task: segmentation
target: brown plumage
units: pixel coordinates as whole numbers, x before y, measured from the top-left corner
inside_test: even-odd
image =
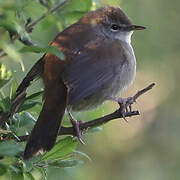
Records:
[[[30,82],[38,76],[42,76],[44,83],[44,102],[42,110],[28,141],[26,147],[24,154],[24,158],[27,159],[31,158],[38,153],[49,151],[53,146],[56,140],[56,137],[60,128],[62,119],[66,108],[75,111],[87,110],[99,106],[105,101],[116,97],[130,84],[131,84],[135,76],[136,66],[136,60],[130,42],[130,37],[133,30],[144,28],[140,26],[134,26],[120,8],[108,6],[95,11],[90,12],[86,14],[76,23],[67,28],[56,36],[51,45],[60,49],[65,54],[65,60],[62,60],[58,57],[52,54],[47,53],[34,65],[22,82],[17,90],[17,95],[23,91],[29,86]]]

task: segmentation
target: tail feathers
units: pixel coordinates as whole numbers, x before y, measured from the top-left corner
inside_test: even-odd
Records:
[[[32,81],[43,73],[43,65],[44,61],[43,60],[43,56],[42,58],[38,60],[28,73],[19,86],[16,91],[16,95],[18,96],[20,94],[30,85],[31,81]]]
[[[24,155],[24,159],[29,159],[40,153],[42,154],[43,153],[52,150],[50,149],[54,146],[56,139],[60,126],[61,120],[63,116],[63,112],[61,115],[57,112],[52,110],[53,111],[49,111],[45,110],[47,111],[42,111],[33,130],[32,131],[29,139],[25,149]]]
[[[38,119],[32,131],[26,146],[24,153],[24,159],[26,160],[31,158],[40,153],[43,153],[47,151],[50,151],[51,149],[54,145],[56,141],[56,140],[63,116],[65,111],[67,99],[67,91],[65,86],[61,83],[57,85],[57,82],[56,85],[52,86],[49,90],[45,89],[45,101],[42,110]]]

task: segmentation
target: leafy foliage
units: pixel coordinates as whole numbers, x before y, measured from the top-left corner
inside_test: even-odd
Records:
[[[24,0],[11,0],[9,1],[0,1],[0,58],[5,57],[10,63],[16,65],[18,62],[23,72],[25,69],[23,59],[25,53],[33,54],[52,53],[64,60],[64,54],[56,48],[48,45],[42,41],[37,44],[36,37],[43,39],[44,34],[42,33],[46,29],[50,35],[54,30],[61,30],[79,19],[86,12],[96,7],[97,3],[91,0],[79,0],[81,1],[72,0],[54,14],[51,14],[51,10],[59,4],[67,1],[45,0],[36,1]],[[44,179],[47,179],[47,167],[54,167],[63,168],[76,166],[84,163],[73,155],[78,154],[87,158],[89,158],[86,154],[76,150],[78,144],[77,140],[70,137],[60,138],[52,150],[43,155],[40,155],[28,161],[24,161],[22,157],[23,151],[25,146],[25,142],[19,142],[18,136],[21,136],[29,134],[34,125],[36,120],[32,114],[39,114],[42,104],[41,100],[42,96],[42,90],[29,95],[23,105],[18,109],[17,113],[13,115],[0,131],[0,179],[6,179],[21,180],[28,179],[32,180],[36,179],[36,172]],[[5,113],[10,112],[13,98],[15,97],[16,90],[18,86],[15,73],[7,68],[7,63],[0,63],[0,113]],[[39,22],[31,27],[34,22],[42,16],[44,16],[44,20]]]
[[[23,47],[20,51],[22,53],[30,52],[41,53],[50,53],[54,54],[59,57],[63,60],[64,60],[64,56],[62,52],[57,49],[57,48],[52,46],[48,46],[43,48],[36,46],[25,46],[27,47]]]

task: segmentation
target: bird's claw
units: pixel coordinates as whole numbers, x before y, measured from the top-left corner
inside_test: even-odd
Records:
[[[71,121],[75,131],[75,136],[77,137],[80,142],[80,143],[85,144],[85,142],[83,140],[82,136],[82,132],[80,128],[80,124],[84,123],[82,121],[78,121],[75,119],[71,119]]]
[[[118,98],[117,101],[120,106],[120,110],[123,118],[127,123],[129,121],[125,118],[127,113],[133,112],[132,111],[132,104],[137,101],[135,99],[134,97],[129,97],[127,98]]]
[[[69,108],[67,111],[70,119],[73,126],[74,127],[75,135],[82,144],[86,144],[85,143],[82,138],[82,133],[83,133],[81,129],[80,130],[80,125],[84,122],[82,121],[78,121],[74,118],[70,112]]]

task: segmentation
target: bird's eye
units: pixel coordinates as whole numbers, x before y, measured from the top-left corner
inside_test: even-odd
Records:
[[[112,24],[111,29],[114,33],[115,32],[119,30],[119,26],[115,24]]]

